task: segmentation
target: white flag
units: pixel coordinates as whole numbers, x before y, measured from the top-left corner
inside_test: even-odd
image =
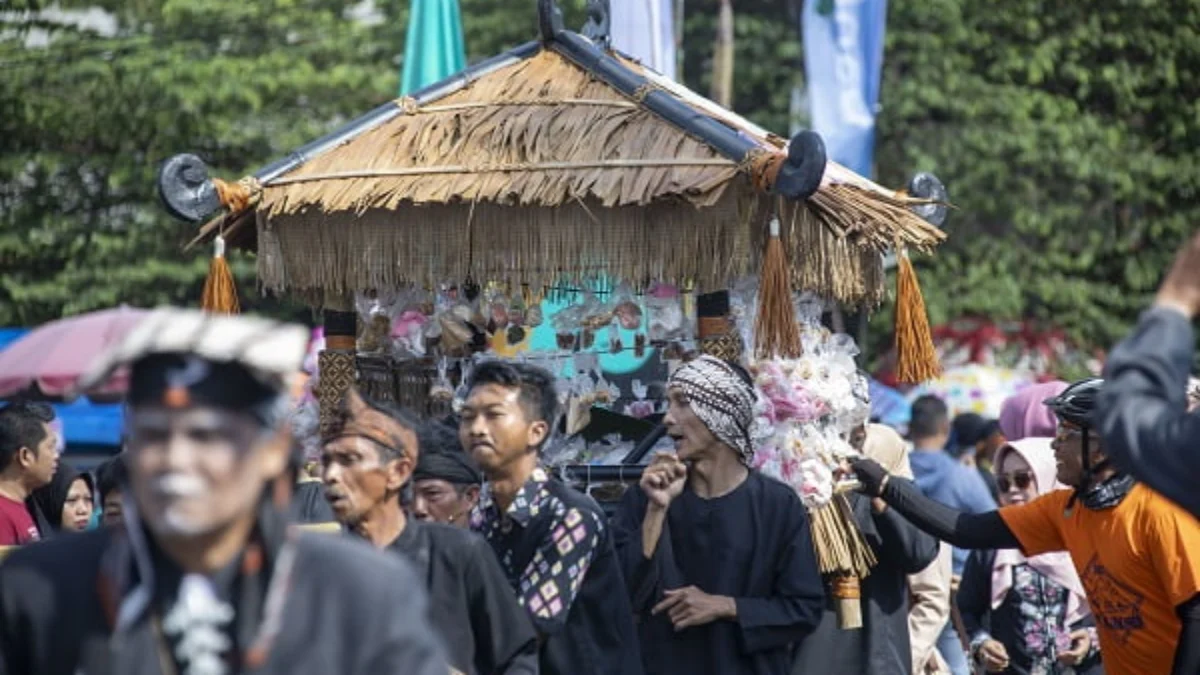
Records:
[[[636,59],[646,66],[673,80],[676,72],[676,58],[673,9],[673,0],[610,0],[610,27],[612,44],[615,49]]]

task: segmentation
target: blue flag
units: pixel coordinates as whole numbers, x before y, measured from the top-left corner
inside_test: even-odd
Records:
[[[878,104],[886,18],[886,0],[806,0],[802,18],[802,33],[807,83],[811,109],[812,129],[823,137],[830,159],[864,176],[872,176],[876,108]]]

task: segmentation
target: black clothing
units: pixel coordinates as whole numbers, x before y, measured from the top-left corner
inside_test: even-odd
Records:
[[[1172,309],[1156,308],[1144,313],[1135,331],[1111,352],[1105,366],[1105,383],[1098,396],[1095,422],[1104,439],[1104,451],[1118,466],[1194,514],[1200,515],[1200,461],[1195,449],[1200,446],[1200,413],[1187,413],[1187,386],[1196,342],[1193,329],[1187,317]]]
[[[816,561],[807,514],[794,490],[752,470],[743,484],[725,496],[704,500],[687,487],[670,505],[653,558],[643,556],[642,527],[648,497],[637,487],[626,491],[614,521],[615,539],[635,611],[640,619],[640,635],[646,672],[651,675],[780,675],[790,672],[792,647],[819,623],[825,593]],[[663,599],[664,590],[695,586],[705,593],[735,598],[738,617],[676,631],[665,613],[653,617],[650,610]]]
[[[966,563],[957,597],[957,603],[968,638],[983,631],[1005,646],[1009,659],[1009,668],[1003,671],[1003,675],[1029,675],[1034,655],[1028,648],[1026,637],[1022,630],[1023,623],[1021,599],[1016,588],[1010,588],[1000,605],[992,608],[992,592],[993,570],[996,554],[995,550],[978,550],[971,553]],[[1098,652],[1073,670],[1079,675],[1103,675]],[[1067,628],[1077,630],[1095,625],[1094,618],[1088,617]],[[1060,593],[1067,593],[1066,589],[1061,589]]]
[[[301,675],[356,674],[446,675],[447,670],[440,645],[424,621],[426,599],[408,564],[359,544],[336,537],[299,534],[294,544],[295,560],[281,615],[282,621],[257,674]],[[0,568],[0,675],[164,675],[160,662],[162,648],[154,628],[154,607],[133,617],[129,627],[114,635],[112,626],[120,598],[104,592],[103,574],[116,552],[126,550],[118,538],[129,536],[123,531],[106,528],[22,548],[12,553]]]
[[[879,562],[861,583],[863,626],[860,630],[844,630],[838,627],[834,599],[828,596],[820,624],[799,646],[792,670],[795,675],[822,673],[853,673],[857,675],[909,675],[912,671],[912,656],[909,637],[909,598],[907,576],[921,571],[937,558],[940,543],[931,536],[919,530],[891,508],[880,514],[874,513],[869,499],[861,495],[851,495],[850,500],[855,520]]]
[[[465,529],[409,519],[402,533],[387,549],[406,557],[429,592],[429,619],[445,644],[449,664],[466,675],[526,674],[537,675],[537,637],[527,615],[518,603],[490,547],[481,537]]]
[[[1020,548],[1020,543],[1005,523],[998,511],[976,514],[962,513],[928,498],[911,481],[891,475],[882,494],[886,502],[922,530],[961,549]],[[853,464],[856,471],[869,464],[879,465],[871,460],[858,460]]]
[[[1183,623],[1173,665],[1172,675],[1193,675],[1200,672],[1200,595],[1196,595],[1188,602],[1178,607],[1177,612]]]
[[[314,524],[335,522],[336,518],[329,503],[324,494],[324,486],[320,481],[306,480],[296,484],[290,507],[290,513],[293,521],[304,524]]]
[[[642,673],[633,618],[620,569],[613,548],[612,534],[601,509],[592,499],[547,476],[541,468],[536,470],[503,514],[486,484],[477,510],[472,519],[472,527],[484,535],[499,559],[508,581],[529,616],[541,640],[539,665],[542,675],[638,675]]]

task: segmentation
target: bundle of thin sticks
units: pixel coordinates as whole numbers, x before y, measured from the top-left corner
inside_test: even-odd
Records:
[[[877,562],[875,555],[854,522],[849,503],[844,494],[837,494],[828,505],[810,511],[814,544],[820,570],[823,575],[851,575],[861,578],[866,577]]]
[[[877,560],[854,521],[848,501],[844,494],[835,494],[831,502],[823,507],[811,511],[813,540],[818,560],[818,567],[830,586],[830,592],[835,601],[835,608],[840,629],[851,630],[861,628],[863,624],[861,605],[861,580],[867,576]]]

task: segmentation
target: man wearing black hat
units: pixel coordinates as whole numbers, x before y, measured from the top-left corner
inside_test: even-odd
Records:
[[[306,329],[254,318],[214,316],[195,311],[164,309],[153,313],[81,380],[81,390],[102,383],[123,366],[129,366],[129,486],[121,528],[105,528],[18,551],[0,567],[0,673],[151,675],[219,675],[237,672],[298,675],[402,673],[445,675],[447,666],[439,643],[423,620],[427,601],[409,565],[341,538],[295,533],[284,517],[290,440],[282,420],[287,408],[286,378],[298,368],[308,340]]]
[[[465,527],[470,527],[470,513],[478,502],[482,481],[482,475],[473,459],[466,454],[462,447],[455,429],[440,423],[431,423],[423,428],[420,441],[421,451],[413,477],[413,497],[410,511],[413,518]]]
[[[340,418],[323,433],[322,477],[333,512],[349,532],[412,562],[431,596],[429,618],[446,647],[453,671],[470,675],[532,675],[538,672],[537,637],[487,542],[469,530],[408,519],[400,503],[400,490],[407,484],[423,448],[418,448],[418,430],[422,425],[402,411],[386,403],[367,400],[353,390],[348,395]]]

